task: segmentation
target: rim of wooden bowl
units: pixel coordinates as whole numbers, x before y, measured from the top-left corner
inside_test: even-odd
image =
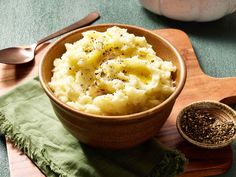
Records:
[[[145,117],[146,115],[150,115],[158,111],[158,110],[162,110],[168,103],[176,99],[181,92],[184,86],[186,79],[187,71],[185,62],[175,47],[169,42],[167,40],[151,31],[141,27],[137,26],[115,23],[105,23],[107,24],[103,24],[93,25],[81,28],[71,32],[52,43],[47,50],[42,58],[39,65],[39,78],[41,85],[46,93],[49,97],[51,99],[56,103],[65,109],[77,114],[80,114],[87,118],[96,119],[100,121],[123,121],[137,119],[141,119]],[[43,62],[48,51],[51,50],[55,46],[66,38],[75,34],[81,31],[90,30],[96,30],[97,27],[111,27],[113,26],[117,26],[122,28],[133,29],[141,31],[146,34],[154,36],[159,40],[163,42],[166,45],[174,52],[177,57],[179,65],[180,72],[180,76],[179,83],[175,90],[165,101],[158,105],[154,107],[144,111],[136,113],[125,115],[111,116],[103,115],[99,115],[88,113],[83,112],[75,109],[64,103],[57,98],[53,93],[49,87],[43,76],[42,70]]]
[[[202,148],[211,149],[216,149],[224,147],[228,145],[235,139],[236,139],[236,133],[234,134],[235,135],[225,142],[220,144],[211,144],[203,143],[196,141],[192,139],[188,136],[185,133],[182,129],[180,123],[181,125],[181,119],[186,111],[197,108],[200,109],[202,108],[207,109],[211,108],[217,109],[218,113],[218,115],[221,114],[227,115],[227,117],[223,117],[229,119],[234,122],[234,126],[236,126],[236,113],[234,109],[233,109],[229,106],[223,103],[215,101],[209,100],[202,100],[204,101],[200,101],[194,102],[188,105],[181,110],[178,115],[176,121],[176,126],[179,133],[185,140],[192,144]]]

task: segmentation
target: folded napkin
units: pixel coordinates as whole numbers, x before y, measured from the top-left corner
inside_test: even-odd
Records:
[[[24,152],[41,170],[46,176],[51,177],[57,176],[66,177],[153,177],[172,177],[183,172],[183,168],[186,161],[185,157],[178,151],[168,149],[159,144],[156,140],[150,140],[136,147],[125,150],[112,151],[99,149],[90,147],[81,143],[65,130],[60,122],[55,115],[50,104],[49,100],[40,86],[38,78],[37,77],[18,86],[6,94],[0,97],[0,131],[10,138],[14,144]]]

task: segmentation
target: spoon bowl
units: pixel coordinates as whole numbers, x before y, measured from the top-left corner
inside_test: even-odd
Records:
[[[0,61],[1,63],[10,64],[21,64],[29,62],[34,59],[35,55],[35,50],[38,45],[37,43],[31,45],[22,47],[12,47],[4,49],[3,48],[0,52]]]
[[[35,51],[38,45],[43,43],[54,38],[74,30],[80,27],[82,27],[86,26],[90,24],[99,18],[100,16],[98,12],[92,12],[82,19],[69,26],[66,27],[46,37],[31,45],[19,47],[13,47],[7,48],[0,50],[0,63],[11,64],[23,64],[32,61],[35,57]]]

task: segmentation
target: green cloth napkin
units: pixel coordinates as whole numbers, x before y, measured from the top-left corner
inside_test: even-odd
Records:
[[[65,130],[60,122],[55,115],[50,104],[49,100],[41,88],[38,78],[37,77],[18,86],[6,94],[0,97],[0,131],[9,137],[17,147],[21,149],[42,171],[47,176],[52,177],[56,176],[69,177],[153,177],[172,177],[183,172],[183,168],[186,161],[185,157],[178,151],[168,149],[159,144],[156,140],[150,140],[136,147],[125,150],[113,151],[94,148],[88,146],[81,143]]]

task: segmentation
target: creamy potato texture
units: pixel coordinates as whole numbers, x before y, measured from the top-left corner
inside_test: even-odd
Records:
[[[175,89],[175,83],[172,79],[171,74],[176,71],[176,67],[169,61],[164,61],[157,56],[151,45],[147,43],[145,37],[136,36],[127,32],[127,30],[115,26],[108,29],[104,32],[88,31],[83,33],[83,38],[72,44],[65,44],[66,50],[62,57],[54,60],[54,64],[53,75],[49,84],[55,95],[62,101],[74,108],[84,112],[103,115],[122,115],[134,113],[149,109],[163,102]]]

